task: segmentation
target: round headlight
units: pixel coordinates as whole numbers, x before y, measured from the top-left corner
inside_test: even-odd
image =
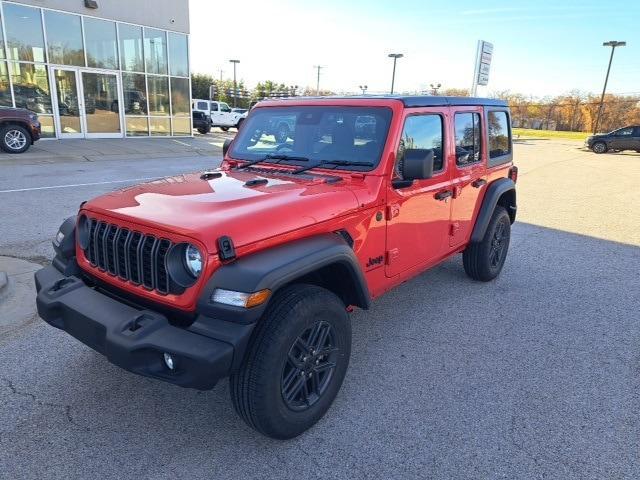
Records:
[[[189,272],[193,277],[197,278],[200,274],[202,270],[203,263],[202,256],[198,248],[193,245],[188,244],[185,249],[185,264]]]

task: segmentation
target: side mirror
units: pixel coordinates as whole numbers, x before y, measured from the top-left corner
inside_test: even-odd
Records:
[[[232,139],[228,139],[228,138],[224,141],[222,149],[223,153],[223,157],[225,157],[230,146],[232,142]]]
[[[403,180],[414,180],[427,179],[432,177],[434,165],[434,153],[433,149],[405,149],[402,170]]]

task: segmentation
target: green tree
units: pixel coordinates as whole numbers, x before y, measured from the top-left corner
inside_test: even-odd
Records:
[[[191,80],[192,98],[207,99],[209,98],[209,89],[210,85],[214,84],[214,80],[212,76],[207,74],[196,73],[192,75]]]

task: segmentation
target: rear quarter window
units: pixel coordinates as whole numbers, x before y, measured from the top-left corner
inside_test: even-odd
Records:
[[[493,166],[512,161],[512,143],[510,121],[508,112],[504,110],[487,110],[487,138],[489,158],[489,166]]]

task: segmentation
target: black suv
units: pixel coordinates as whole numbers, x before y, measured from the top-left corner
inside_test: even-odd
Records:
[[[640,153],[640,126],[627,126],[605,134],[600,134],[588,137],[585,142],[585,146],[594,152],[599,154],[609,151],[613,151],[634,150]]]

